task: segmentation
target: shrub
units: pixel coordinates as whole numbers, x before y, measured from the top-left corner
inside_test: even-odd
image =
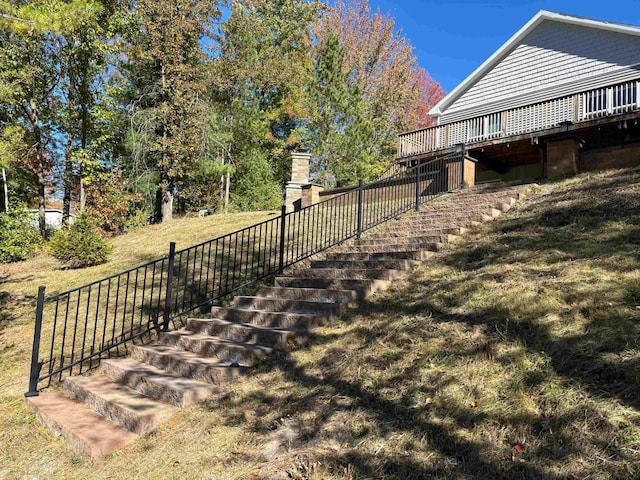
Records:
[[[260,152],[254,152],[246,161],[239,166],[236,172],[234,189],[232,193],[232,200],[239,209],[243,211],[269,210],[278,208],[282,203],[282,190],[276,181],[266,156]]]
[[[60,230],[54,234],[49,243],[49,247],[52,255],[63,262],[67,268],[81,268],[100,264],[106,261],[111,252],[111,247],[108,243],[102,236],[97,229],[95,220],[82,214],[67,230]]]
[[[140,229],[148,225],[149,221],[148,221],[150,214],[147,210],[137,209],[127,220],[125,224],[124,231],[129,232]]]
[[[0,213],[0,263],[6,263],[25,260],[33,256],[42,245],[43,241],[37,227],[33,225],[32,220],[26,212],[21,211],[6,213]]]

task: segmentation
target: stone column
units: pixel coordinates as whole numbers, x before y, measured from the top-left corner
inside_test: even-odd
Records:
[[[299,210],[302,206],[302,187],[309,184],[310,153],[304,152],[292,152],[292,166],[291,181],[286,184],[285,191],[285,204],[288,212]]]

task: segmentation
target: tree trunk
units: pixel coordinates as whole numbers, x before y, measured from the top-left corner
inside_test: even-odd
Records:
[[[173,209],[173,203],[174,199],[172,189],[170,188],[164,188],[159,186],[156,192],[155,207],[155,213],[154,215],[155,223],[161,223],[173,220],[172,219]]]
[[[62,223],[64,226],[68,226],[69,222],[71,203],[73,176],[73,167],[71,158],[73,137],[70,131],[67,135],[67,140],[65,156],[64,185],[63,204]]]
[[[37,107],[35,100],[31,99],[30,104],[31,109],[28,113],[30,118],[30,121],[33,126],[33,132],[36,148],[35,147],[36,163],[37,189],[38,195],[38,223],[41,235],[46,239],[47,235],[45,214],[46,216],[46,152],[42,140],[42,133],[39,124],[39,117]]]
[[[9,213],[9,204],[8,191],[6,173],[5,168],[2,168],[3,185],[4,189],[4,202],[5,212]]]
[[[79,203],[80,203],[79,207],[79,211],[80,213],[84,212],[84,211],[86,204],[86,191],[84,187],[84,184],[82,176],[82,172],[80,172],[80,179],[79,177],[80,188]]]
[[[172,221],[173,205],[173,195],[172,191],[168,188],[168,189],[164,190],[162,194],[162,222]]]
[[[89,95],[86,91],[87,80],[83,77],[83,81],[81,85],[81,90],[83,93],[81,96],[82,102],[81,109],[82,107],[81,122],[81,148],[85,154],[89,135],[89,120],[86,102],[88,102]],[[79,209],[80,213],[84,212],[86,201],[86,193],[84,188],[83,175],[83,169],[84,171],[82,161],[79,166]]]
[[[162,193],[163,191],[161,186],[158,186],[156,191],[154,207],[154,223],[162,223]]]
[[[37,179],[38,183],[37,187],[38,195],[38,223],[41,235],[46,239],[47,235],[45,215],[46,215],[46,200],[45,193],[46,183],[45,164],[44,155],[39,146],[37,156],[38,160],[37,171]]]

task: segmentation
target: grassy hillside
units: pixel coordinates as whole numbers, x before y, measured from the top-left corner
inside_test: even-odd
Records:
[[[186,408],[156,432],[93,466],[39,426],[17,398],[2,391],[0,477],[81,478],[320,479],[519,478],[640,478],[640,169],[585,175],[541,186],[543,190],[492,223],[476,228],[455,246],[438,253],[408,279],[322,330],[307,348],[271,358],[250,375],[232,384],[223,397]],[[4,343],[3,358],[12,357],[18,346]]]
[[[225,234],[271,217],[274,212],[253,212],[228,215],[217,215],[201,218],[179,218],[167,224],[153,225],[112,239],[113,252],[108,262],[102,265],[78,270],[63,270],[59,261],[44,252],[32,260],[12,264],[0,265],[0,382],[2,388],[0,395],[0,430],[3,434],[0,438],[0,478],[3,478],[3,467],[8,463],[1,458],[8,450],[14,435],[23,435],[23,431],[13,429],[10,425],[15,415],[21,417],[27,414],[22,407],[22,395],[26,390],[33,332],[35,301],[39,284],[47,286],[47,295],[76,287],[162,256],[168,254],[169,242],[175,241],[179,249]]]

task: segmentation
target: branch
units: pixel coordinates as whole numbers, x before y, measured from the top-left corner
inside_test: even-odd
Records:
[[[36,24],[34,21],[22,19],[18,17],[13,16],[9,14],[4,13],[0,13],[0,18],[7,21],[12,22],[18,22],[25,23],[32,26],[36,26]]]

